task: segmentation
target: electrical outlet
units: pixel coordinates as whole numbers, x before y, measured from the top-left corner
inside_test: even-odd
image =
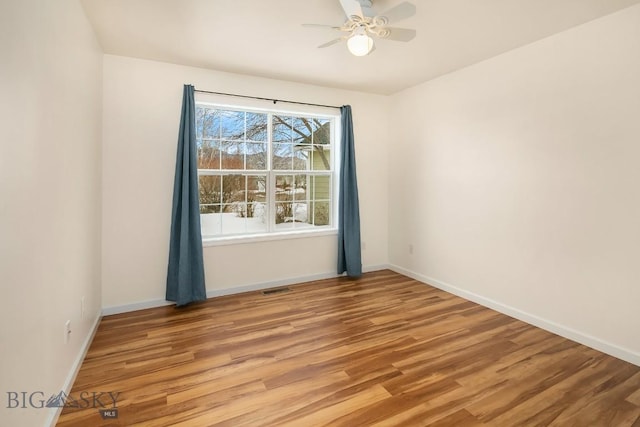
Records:
[[[85,316],[85,296],[82,296],[81,299],[81,319],[84,320]]]
[[[409,254],[413,255],[412,254],[414,253],[414,249],[413,244],[409,244],[408,246]]]
[[[366,250],[366,242],[362,241],[364,242],[361,242],[361,248],[362,250]]]
[[[65,323],[64,338],[65,345],[66,344],[69,342],[71,333],[71,320],[67,320]]]

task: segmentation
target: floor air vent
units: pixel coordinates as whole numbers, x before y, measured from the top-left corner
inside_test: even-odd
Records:
[[[270,295],[274,294],[287,292],[291,290],[287,287],[282,287],[284,288],[278,288],[270,289],[262,291],[263,295]]]

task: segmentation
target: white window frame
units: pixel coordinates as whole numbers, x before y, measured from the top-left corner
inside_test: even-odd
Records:
[[[212,246],[248,243],[264,241],[316,237],[337,234],[338,223],[338,172],[340,168],[339,159],[341,127],[341,117],[338,110],[330,108],[293,105],[293,109],[287,105],[281,104],[275,108],[266,106],[264,101],[258,101],[243,99],[242,102],[234,103],[216,96],[207,95],[200,97],[197,93],[196,105],[216,109],[259,113],[268,115],[267,153],[267,170],[248,171],[244,169],[222,169],[209,171],[198,169],[198,176],[205,175],[217,175],[222,176],[226,174],[263,175],[267,176],[267,231],[263,233],[248,233],[203,237],[203,246]],[[318,170],[272,170],[272,163],[272,119],[273,115],[299,116],[325,119],[331,121],[331,148],[330,152],[332,168],[329,172],[330,180],[330,214],[329,225],[287,230],[276,230],[275,216],[276,210],[275,184],[277,175],[315,175],[326,176],[328,171]]]

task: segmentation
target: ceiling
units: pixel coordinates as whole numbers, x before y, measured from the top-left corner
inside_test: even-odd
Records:
[[[343,42],[320,50],[317,46],[340,35],[330,29],[301,27],[302,23],[341,25],[346,18],[338,0],[81,0],[105,53],[155,60],[231,72],[382,94],[390,94],[521,46],[640,2],[640,0],[411,0],[417,7],[416,15],[393,26],[417,29],[417,37],[409,43],[380,40],[376,41],[376,50],[367,57],[355,57],[348,52]],[[373,0],[373,7],[378,13],[389,9],[403,0]]]

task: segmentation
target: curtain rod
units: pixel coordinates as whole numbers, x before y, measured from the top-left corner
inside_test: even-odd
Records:
[[[260,97],[244,95],[228,93],[209,91],[194,89],[196,91],[194,92],[213,94],[217,95],[230,96],[251,99],[262,100],[267,101],[271,101],[275,104],[278,102],[293,104],[322,107],[340,109],[340,106],[336,106],[321,104],[309,103],[294,101],[278,99]]]

